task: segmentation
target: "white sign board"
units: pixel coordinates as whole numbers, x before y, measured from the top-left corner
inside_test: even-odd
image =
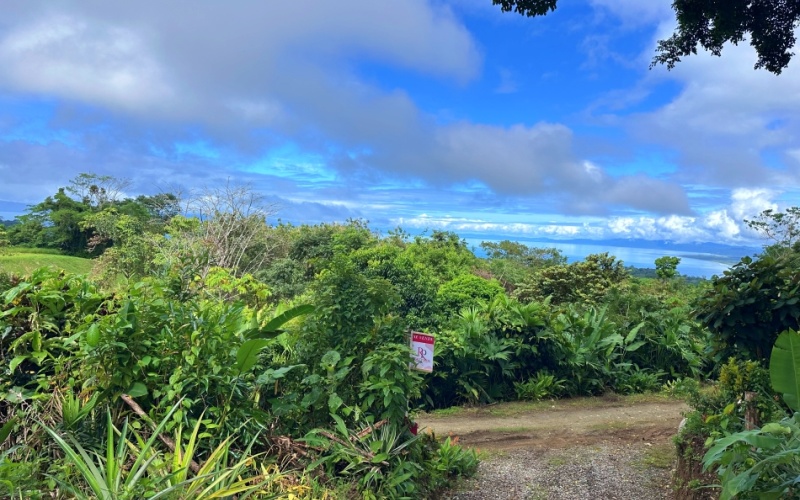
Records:
[[[435,340],[432,335],[416,332],[411,332],[411,341],[412,357],[411,368],[429,373],[433,371],[433,361]]]

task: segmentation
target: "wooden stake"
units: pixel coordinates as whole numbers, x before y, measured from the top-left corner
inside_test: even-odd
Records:
[[[132,397],[126,394],[122,394],[121,398],[133,411],[150,425],[154,429],[157,427],[155,423],[132,398]],[[176,446],[173,440],[163,434],[159,434],[158,437],[174,454]],[[200,469],[200,465],[193,460],[190,461],[190,468],[196,475]]]
[[[757,409],[754,404],[754,401],[757,395],[757,392],[746,391],[744,394],[744,399],[746,407],[745,410],[745,426],[746,430],[751,430],[758,427],[758,414]]]

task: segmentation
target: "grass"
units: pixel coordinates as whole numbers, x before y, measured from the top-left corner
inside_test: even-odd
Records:
[[[676,454],[675,445],[670,442],[665,444],[656,445],[647,448],[644,456],[640,461],[641,466],[663,469],[670,469],[676,464]]]
[[[461,414],[465,407],[454,406],[452,407],[434,410],[430,415],[433,416],[443,417]]]
[[[19,254],[35,254],[58,255],[63,255],[61,251],[57,249],[49,248],[40,248],[28,247],[14,246],[12,247],[7,247],[4,249],[6,253]]]
[[[41,267],[54,267],[70,273],[81,274],[88,274],[91,270],[94,262],[90,259],[63,255],[51,249],[38,249],[15,247],[10,247],[0,251],[0,271],[21,276],[29,275],[34,270]]]
[[[554,409],[578,409],[593,408],[605,406],[624,406],[649,403],[679,402],[684,401],[682,397],[673,396],[664,392],[627,395],[619,395],[596,397],[579,397],[557,400],[523,401],[508,402],[499,404],[479,407],[474,406],[454,407],[436,410],[426,416],[434,418],[445,418],[451,416],[478,413],[499,417],[513,416],[533,411],[544,411]]]
[[[524,426],[514,426],[510,427],[497,427],[488,430],[491,432],[520,433],[529,431],[533,428]]]

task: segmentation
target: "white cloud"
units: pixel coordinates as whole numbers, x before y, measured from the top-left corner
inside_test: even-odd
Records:
[[[718,211],[714,211],[708,214],[705,221],[706,227],[720,235],[723,240],[735,240],[741,235],[741,228],[734,219],[729,216],[727,210],[720,210]]]
[[[130,29],[103,23],[92,24],[70,15],[51,15],[43,20],[13,29],[0,40],[0,61],[7,84],[28,92],[43,93],[99,104],[116,106],[130,110],[141,110],[161,105],[177,97],[166,81],[166,76],[140,36]]]
[[[146,116],[172,116],[218,122],[220,109],[232,108],[252,118],[265,110],[270,118],[276,108],[299,109],[309,96],[293,95],[291,85],[314,73],[327,75],[327,98],[362,90],[364,85],[348,72],[353,57],[372,58],[388,64],[464,82],[476,76],[482,59],[473,38],[445,7],[432,7],[422,0],[386,3],[361,0],[268,3],[258,4],[240,1],[222,3],[144,0],[135,4],[66,1],[44,7],[31,1],[27,10],[5,20],[11,28],[0,36],[0,61],[5,69],[0,76],[0,85],[134,111]]]
[[[480,75],[482,51],[467,29],[442,2],[353,0],[269,3],[160,2],[145,0],[134,4],[67,0],[54,4],[31,4],[13,11],[0,34],[0,88],[50,95],[136,116],[137,121],[121,125],[126,132],[139,126],[146,136],[153,126],[166,129],[165,116],[176,129],[186,126],[200,128],[224,144],[260,152],[265,135],[288,139],[335,166],[343,178],[383,180],[385,172],[398,177],[413,175],[437,186],[474,182],[515,199],[537,196],[575,214],[598,213],[622,207],[660,214],[691,213],[686,195],[676,182],[643,176],[610,177],[600,162],[590,163],[574,152],[571,128],[559,123],[492,125],[466,121],[442,123],[420,109],[406,90],[381,88],[358,72],[363,61],[427,75],[457,86]],[[636,19],[658,19],[663,9],[622,1]],[[505,69],[498,90],[513,91],[515,76]],[[594,0],[593,5],[622,15],[612,1]],[[37,168],[53,168],[57,158],[40,161]],[[253,140],[253,126],[268,130]],[[111,158],[107,164],[126,168],[118,158]],[[212,175],[210,167],[196,169],[203,175]]]
[[[768,152],[789,153],[800,140],[800,65],[796,59],[780,76],[752,68],[756,61],[755,51],[746,41],[737,46],[727,44],[718,58],[700,50],[699,54],[685,57],[671,72],[660,66],[644,78],[645,85],[656,90],[665,82],[678,83],[681,90],[667,103],[652,111],[622,118],[634,138],[661,145],[677,153],[677,162],[681,168],[675,179],[687,183],[703,183],[731,188],[746,187],[768,187],[775,184],[798,186],[800,181],[796,175],[786,175],[778,165],[766,161],[764,157]],[[656,39],[670,35],[672,27],[664,24],[642,57],[649,59]]]
[[[753,218],[765,210],[778,210],[778,205],[772,201],[779,193],[770,189],[753,189],[742,188],[732,191],[732,197],[731,212],[736,219],[741,220],[748,218]]]
[[[758,235],[749,229],[744,220],[753,218],[766,209],[778,210],[778,205],[771,200],[780,194],[766,189],[734,189],[730,196],[730,204],[726,207],[697,216],[670,216],[657,218],[645,216],[639,217],[614,217],[609,220],[607,226],[610,233],[618,236],[651,239],[666,239],[680,242],[697,241],[719,242],[735,244],[737,243],[758,244]]]

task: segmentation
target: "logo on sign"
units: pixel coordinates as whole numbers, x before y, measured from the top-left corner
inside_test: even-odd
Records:
[[[412,360],[410,368],[426,372],[432,372],[433,368],[433,362],[435,339],[432,335],[416,332],[412,332],[411,338]]]

